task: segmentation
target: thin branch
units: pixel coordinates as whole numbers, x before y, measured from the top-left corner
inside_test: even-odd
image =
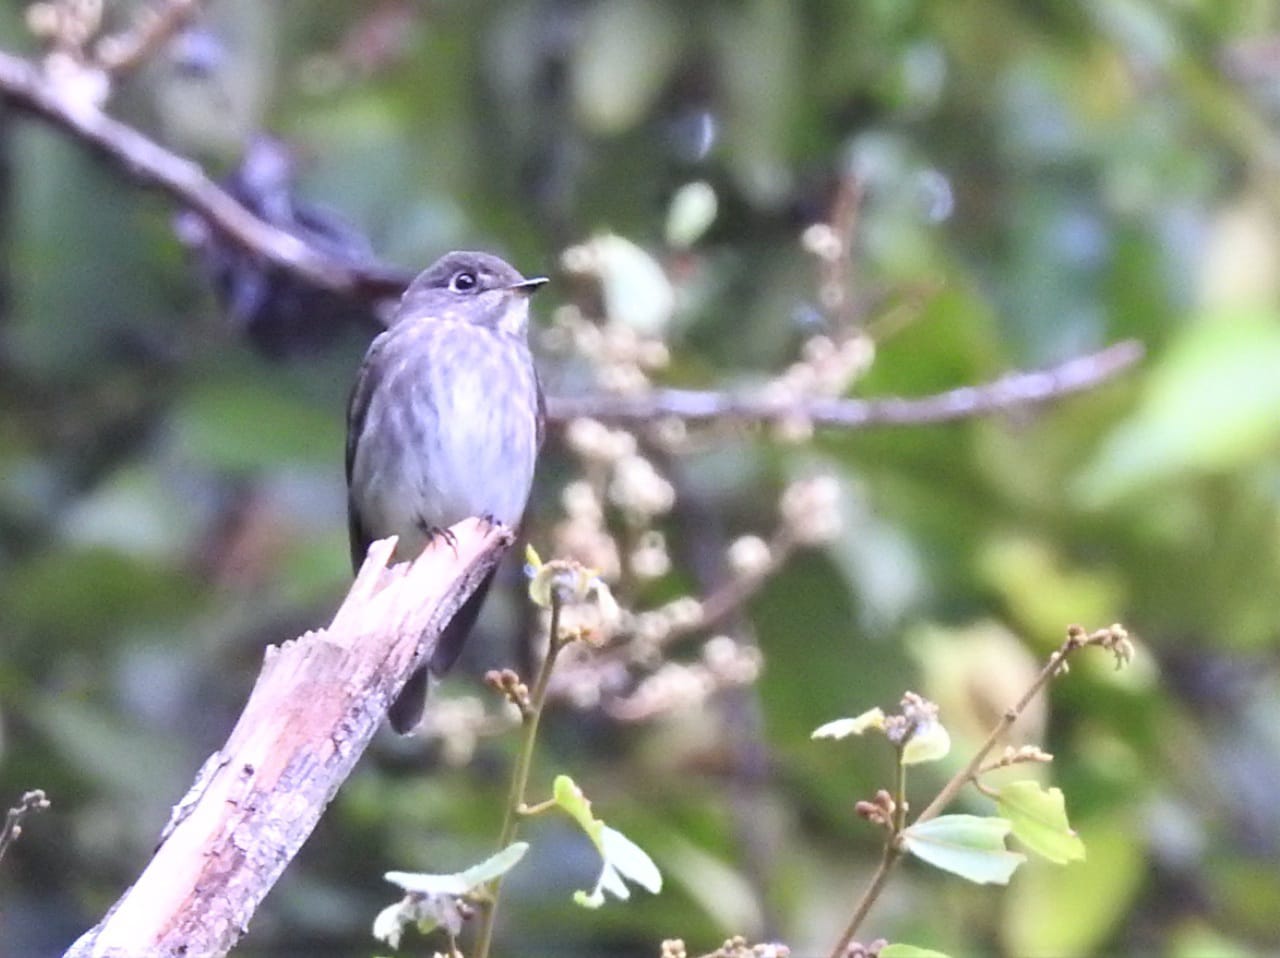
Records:
[[[25,793],[21,796],[19,804],[9,809],[0,830],[0,860],[2,860],[6,851],[21,836],[23,820],[29,815],[50,808],[50,803],[43,790],[36,789]]]
[[[955,773],[923,811],[914,819],[913,826],[936,818],[969,783],[976,784],[985,759],[1024,712],[1033,699],[1056,677],[1067,671],[1067,660],[1082,648],[1096,646],[1112,651],[1118,667],[1128,662],[1134,654],[1133,647],[1123,626],[1115,625],[1088,633],[1079,625],[1068,627],[1066,639],[1049,657],[1046,664],[1015,705],[1005,711],[984,742],[962,769]],[[899,752],[894,815],[880,864],[855,905],[853,916],[829,958],[841,958],[882,891],[891,870],[903,854],[902,837],[906,827],[905,771]]]
[[[0,103],[37,117],[67,132],[141,184],[159,190],[185,208],[195,211],[232,243],[291,272],[317,287],[370,300],[399,296],[409,279],[401,271],[375,265],[360,265],[325,255],[299,238],[259,218],[213,181],[195,161],[171,152],[129,125],[116,120],[91,104],[70,98],[33,63],[0,51]]]
[[[1127,637],[1121,628],[1114,626],[1087,634],[1079,626],[1072,626],[1060,647],[1049,658],[1035,680],[1014,706],[1005,711],[983,743],[965,766],[954,775],[915,820],[913,824],[920,824],[938,816],[968,783],[974,781],[987,757],[1023,713],[1029,704],[1054,677],[1065,672],[1067,659],[1080,649],[1090,645],[1095,645],[1114,650],[1121,643],[1127,643]]]
[[[548,398],[548,415],[559,422],[586,416],[606,422],[644,422],[665,417],[675,417],[689,421],[734,421],[746,423],[762,423],[803,418],[818,426],[857,428],[949,422],[1047,402],[1096,387],[1122,374],[1143,358],[1143,346],[1135,340],[1124,340],[1097,352],[1068,360],[1044,370],[1010,373],[991,382],[916,398],[878,398],[864,399],[812,397],[794,402],[760,394],[670,389],[659,389],[634,395],[592,394]]]
[[[104,69],[117,77],[137,69],[200,13],[200,0],[166,0],[153,6],[145,6],[137,12],[130,27],[120,33],[100,38],[96,45],[95,61]]]
[[[529,706],[522,714],[524,727],[516,765],[513,771],[503,823],[497,845],[499,852],[507,848],[515,838],[520,816],[529,812],[525,801],[541,717],[546,704],[549,681],[554,669],[557,657],[566,644],[560,635],[560,618],[563,601],[552,588],[551,593],[551,612],[547,652],[538,670],[534,685],[529,696]],[[485,906],[475,949],[476,958],[488,958],[494,932],[503,878],[501,874],[490,883],[490,897]]]
[[[418,661],[429,654],[439,632],[501,556],[511,539],[509,532],[470,519],[452,528],[452,544],[441,537],[414,562],[385,568],[396,540],[375,542],[348,595],[328,627],[267,650],[264,665],[244,711],[223,748],[208,758],[191,788],[175,809],[154,856],[136,881],[98,925],[80,938],[66,954],[68,958],[157,958],[178,955],[220,956],[236,944],[263,898],[298,851],[379,727],[387,708]]]

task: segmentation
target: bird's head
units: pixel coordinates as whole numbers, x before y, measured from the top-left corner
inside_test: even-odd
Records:
[[[455,251],[443,256],[415,278],[404,294],[398,313],[400,317],[430,316],[456,319],[487,327],[510,335],[521,336],[526,334],[529,311],[528,297],[548,281],[542,277],[526,279],[513,267],[497,256],[481,252]]]

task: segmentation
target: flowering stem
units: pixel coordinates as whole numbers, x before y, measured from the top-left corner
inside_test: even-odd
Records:
[[[498,842],[499,852],[514,840],[520,815],[525,807],[525,796],[533,758],[540,719],[546,699],[549,680],[557,657],[564,644],[559,634],[560,614],[563,601],[554,587],[551,591],[551,611],[548,649],[537,673],[527,709],[523,712],[523,735],[509,790],[503,823]],[[496,919],[502,880],[501,875],[490,883],[490,901],[484,911],[474,958],[488,958]]]
[[[893,797],[895,806],[888,836],[885,841],[880,861],[872,878],[857,903],[852,917],[841,937],[830,953],[830,958],[843,958],[856,933],[883,889],[894,866],[902,854],[901,834],[905,827],[907,809],[906,792],[906,767],[902,759],[902,747],[896,750],[896,773]]]
[[[988,737],[966,765],[952,777],[930,803],[914,820],[915,825],[938,816],[967,784],[975,782],[986,758],[1031,702],[1054,677],[1065,671],[1065,662],[1071,654],[1088,645],[1097,645],[1111,650],[1116,656],[1118,666],[1132,657],[1132,648],[1123,629],[1117,625],[1088,634],[1078,625],[1067,630],[1067,638],[1055,652],[1016,704],[1005,712]],[[894,799],[896,806],[880,863],[856,905],[850,922],[829,957],[843,958],[858,929],[881,892],[893,867],[902,855],[902,835],[906,828],[905,770],[899,749]]]

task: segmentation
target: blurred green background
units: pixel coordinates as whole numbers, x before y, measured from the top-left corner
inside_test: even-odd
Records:
[[[840,477],[845,525],[837,543],[797,555],[748,607],[747,625],[765,656],[759,684],[646,724],[621,726],[597,711],[556,707],[534,778],[538,795],[558,770],[575,776],[607,819],[649,849],[668,878],[664,893],[586,913],[569,898],[593,879],[591,847],[565,823],[537,823],[534,852],[508,882],[497,954],[654,956],[666,936],[706,952],[732,932],[787,941],[797,956],[826,954],[877,858],[879,836],[851,808],[890,779],[890,760],[870,742],[811,743],[814,726],[919,691],[941,703],[960,758],[1071,624],[1126,623],[1141,646],[1135,667],[1115,674],[1106,656],[1084,657],[1033,719],[1090,858],[1068,868],[1028,864],[1006,889],[979,888],[907,863],[873,914],[866,933],[970,955],[1259,955],[1280,953],[1280,9],[1265,0],[806,0],[533,0],[339,3],[212,0],[200,25],[116,91],[110,111],[223,175],[255,131],[270,130],[297,150],[301,194],[356,223],[382,258],[414,270],[449,248],[483,247],[555,277],[562,250],[607,229],[649,250],[677,287],[667,382],[699,388],[747,387],[784,368],[824,321],[803,229],[828,215],[834,185],[855,176],[862,189],[848,288],[871,323],[905,301],[923,304],[885,333],[857,395],[924,395],[1140,338],[1150,356],[1123,381],[1052,406],[953,425],[835,433],[789,444],[762,432],[711,433],[676,467],[726,534],[769,532],[770,506],[787,479],[822,471]],[[354,331],[284,364],[261,357],[229,322],[172,230],[173,207],[129,184],[58,131],[0,112],[0,803],[39,786],[53,799],[0,866],[0,956],[58,955],[133,880],[202,759],[221,744],[254,680],[263,648],[326,621],[349,582],[342,469],[344,399],[368,337]],[[485,857],[498,830],[511,737],[482,742],[469,764],[451,767],[433,746],[388,737],[375,743],[253,922],[239,955],[373,955],[372,916],[398,896],[380,877],[389,869],[452,871]],[[719,216],[691,251],[669,249],[663,229],[676,190],[703,179],[717,192]],[[575,462],[553,438],[526,533],[544,549]],[[648,604],[687,589],[700,525],[666,521],[676,571],[638,594]],[[520,659],[514,629],[490,626],[455,685],[474,693],[477,670]],[[0,6],[0,46],[31,52],[21,2]],[[563,277],[536,302],[542,325],[574,289]],[[573,388],[574,374],[548,356],[549,391]],[[912,784],[921,804],[948,770],[929,767]]]

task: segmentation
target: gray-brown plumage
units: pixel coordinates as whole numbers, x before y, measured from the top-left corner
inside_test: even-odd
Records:
[[[519,525],[530,490],[543,432],[542,398],[527,341],[528,297],[547,280],[526,278],[503,260],[481,252],[450,252],[419,275],[406,291],[387,331],[376,337],[364,359],[349,404],[346,464],[352,565],[358,569],[372,540],[399,535],[395,560],[416,559],[429,540],[468,516],[486,517],[513,528]],[[390,724],[401,734],[412,730],[422,718],[429,673],[439,675],[455,663],[491,583],[492,572],[444,629],[428,659],[418,666],[389,712]]]

